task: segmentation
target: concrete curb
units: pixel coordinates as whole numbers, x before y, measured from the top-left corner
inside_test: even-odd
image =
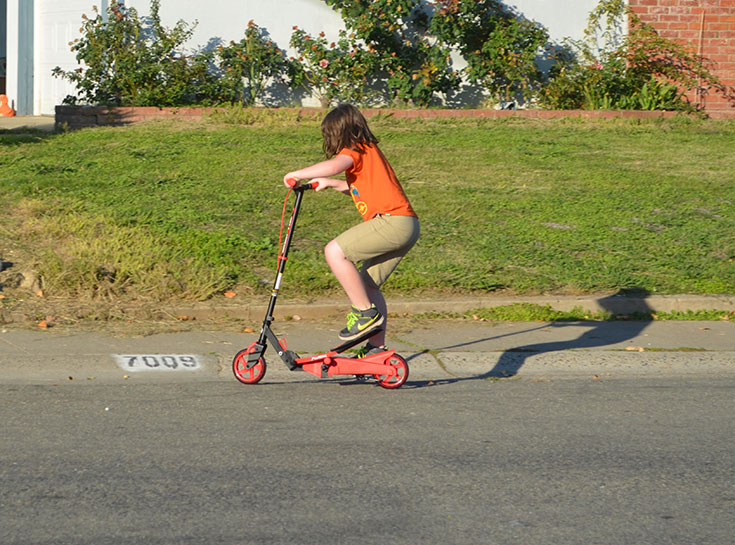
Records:
[[[609,312],[616,315],[646,314],[650,313],[698,311],[718,311],[735,312],[735,295],[669,295],[647,296],[607,295],[589,295],[583,296],[489,296],[470,298],[437,298],[433,299],[387,298],[389,314],[400,316],[435,313],[439,314],[454,313],[460,314],[476,309],[497,307],[523,303],[549,307],[557,311],[568,312],[578,308],[590,313]],[[261,295],[248,302],[228,299],[221,297],[206,302],[158,307],[154,309],[139,306],[121,307],[117,310],[131,320],[161,319],[206,321],[219,320],[236,320],[260,323],[264,317],[267,309],[268,296]],[[283,298],[277,303],[274,314],[275,320],[284,321],[304,319],[309,320],[342,320],[349,309],[347,298],[339,298],[293,302]],[[14,309],[0,310],[0,323],[17,324],[34,322],[36,310]]]
[[[394,314],[461,313],[480,308],[492,308],[521,303],[526,303],[550,307],[555,310],[567,312],[579,307],[588,312],[610,312],[623,315],[638,313],[717,310],[735,312],[735,295],[700,296],[692,295],[631,296],[619,295],[553,296],[517,297],[493,296],[469,298],[423,300],[419,299],[388,298],[388,311]],[[245,304],[211,302],[198,305],[180,305],[168,310],[170,314],[198,319],[225,318],[248,320],[261,320],[268,307],[264,304]],[[298,302],[279,301],[273,315],[278,319],[289,319],[297,316],[304,319],[322,319],[343,315],[348,309],[347,299]]]

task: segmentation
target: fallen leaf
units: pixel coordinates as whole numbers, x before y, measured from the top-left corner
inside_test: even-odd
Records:
[[[37,325],[37,327],[44,329],[48,329],[49,327],[49,325],[46,320],[41,320]]]
[[[41,298],[45,297],[44,296],[44,290],[40,289],[36,291],[35,290],[35,295]]]
[[[625,348],[628,351],[634,351],[643,352],[646,350],[642,347],[638,346],[629,346]]]
[[[234,298],[236,295],[236,293],[232,291],[227,291],[222,294],[227,298]]]
[[[254,331],[253,329],[249,327],[244,327],[241,332],[244,333],[253,333]]]
[[[196,318],[192,316],[182,315],[176,316],[176,318],[181,321],[194,321]]]
[[[73,376],[70,376],[69,375],[68,380],[71,381],[75,380]]]
[[[293,315],[292,318],[292,320],[296,321],[300,321],[302,319],[300,315]]]
[[[0,295],[0,300],[4,299],[5,297],[5,295],[1,294]]]
[[[593,378],[593,380],[595,380],[599,379],[599,376],[598,375],[594,375]]]
[[[703,330],[710,330],[710,328],[708,327],[701,327],[698,329]]]

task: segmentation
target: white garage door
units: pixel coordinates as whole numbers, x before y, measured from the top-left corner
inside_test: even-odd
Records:
[[[92,7],[95,3],[99,7],[103,4],[97,0],[66,0],[62,2],[55,0],[37,0],[35,8],[34,51],[35,49],[34,114],[53,115],[55,106],[61,103],[66,96],[75,93],[75,88],[68,82],[52,75],[53,68],[59,66],[65,70],[73,70],[79,66],[68,43],[80,37],[82,14],[93,15]]]

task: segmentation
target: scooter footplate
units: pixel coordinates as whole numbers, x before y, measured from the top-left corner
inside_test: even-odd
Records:
[[[369,375],[392,376],[398,375],[395,367],[383,363],[367,361],[355,358],[351,358],[333,357],[331,363],[326,364],[321,361],[300,364],[301,370],[309,373],[318,378],[324,378],[342,375]]]
[[[374,363],[356,359],[340,358],[336,358],[334,364],[329,367],[328,372],[329,376],[342,375],[370,375],[393,376],[397,374],[396,369],[392,366],[379,363]]]

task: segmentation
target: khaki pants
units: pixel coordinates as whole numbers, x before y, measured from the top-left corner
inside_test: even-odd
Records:
[[[420,228],[418,218],[411,216],[399,216],[379,215],[349,229],[337,237],[336,241],[346,257],[354,263],[362,262],[361,275],[367,284],[378,289],[388,278],[398,265],[401,260],[414,245],[419,238]]]

